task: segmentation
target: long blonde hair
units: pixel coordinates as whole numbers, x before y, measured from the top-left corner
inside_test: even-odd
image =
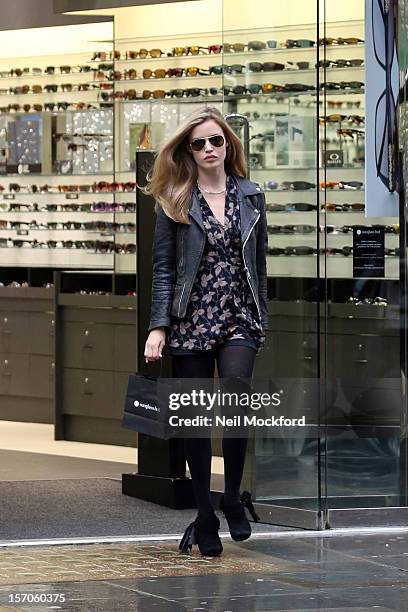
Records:
[[[153,196],[156,202],[155,209],[157,213],[160,206],[167,215],[175,221],[187,224],[190,223],[188,215],[192,192],[198,176],[197,166],[188,148],[188,139],[192,129],[210,119],[215,121],[223,131],[228,144],[226,158],[224,163],[226,172],[245,177],[247,173],[246,164],[242,144],[219,110],[213,107],[208,107],[192,113],[182,125],[180,125],[170,140],[161,147],[157,155],[152,169],[148,176],[148,183],[143,192]]]

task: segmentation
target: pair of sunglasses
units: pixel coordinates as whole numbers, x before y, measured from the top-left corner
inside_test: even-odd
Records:
[[[307,246],[289,246],[284,248],[274,247],[268,247],[266,253],[270,256],[275,256],[284,255],[289,256],[293,255],[298,256],[308,256],[317,254],[317,249],[313,247]]]
[[[315,45],[315,41],[308,39],[287,39],[283,45],[284,46],[288,48],[309,48],[314,46]]]
[[[335,113],[336,114],[331,114],[327,116],[323,116],[319,117],[319,124],[330,123],[341,123],[347,121],[350,123],[354,123],[360,125],[365,123],[365,117],[358,115],[346,115]]]
[[[258,72],[262,71],[266,72],[273,71],[280,71],[285,69],[285,65],[281,63],[277,62],[250,62],[247,66],[247,70],[251,72]]]
[[[322,204],[321,209],[330,212],[348,212],[353,211],[357,212],[364,211],[365,207],[364,203],[345,203],[343,204],[331,203]]]
[[[361,67],[364,63],[364,59],[360,59],[356,58],[357,59],[349,59],[327,60],[320,60],[314,67],[328,67],[332,66],[337,67]]]
[[[307,234],[316,232],[316,227],[312,225],[302,224],[297,225],[282,225],[284,226],[276,225],[267,225],[267,232],[270,234],[297,234],[295,233],[303,234]]]
[[[354,128],[339,128],[341,129],[337,129],[337,135],[354,139],[355,135],[356,137],[360,136],[365,137],[365,131]]]
[[[189,88],[185,89],[174,89],[169,91],[168,94],[171,97],[175,97],[180,98],[184,96],[189,97],[196,97],[202,94],[208,94],[208,90],[199,88]]]
[[[132,100],[137,99],[137,94],[135,89],[128,89],[130,90],[112,92],[110,93],[103,91],[100,93],[100,97],[105,101],[116,99],[121,100],[125,99],[128,100]]]
[[[213,135],[209,137],[205,138],[199,138],[195,139],[190,143],[190,147],[193,151],[197,152],[202,150],[205,146],[207,140],[214,147],[219,148],[223,146],[225,142],[224,136],[219,134],[217,135]]]
[[[304,181],[283,181],[280,186],[281,189],[286,190],[305,190],[312,189],[316,188],[316,184],[310,182]]]
[[[186,56],[190,54],[193,55],[197,55],[201,52],[209,52],[208,47],[201,46],[197,45],[191,45],[193,46],[178,47],[174,47],[169,55],[170,56],[181,56],[186,55]]]
[[[339,189],[344,189],[357,190],[361,189],[364,185],[364,183],[360,181],[339,181],[338,183]]]
[[[150,50],[144,49],[140,49],[139,51],[133,50],[129,50],[125,52],[125,58],[126,60],[139,58],[144,59],[149,56],[153,58],[161,57],[165,53],[159,49],[155,48]]]
[[[347,44],[348,45],[353,45],[361,43],[364,43],[364,40],[357,37],[350,37],[344,38],[340,37],[336,38],[332,37],[327,37],[323,38],[319,38],[319,45],[329,45],[329,46],[334,44],[343,45]]]

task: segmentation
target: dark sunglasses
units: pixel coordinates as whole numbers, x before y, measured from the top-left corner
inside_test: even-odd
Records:
[[[276,62],[263,62],[265,63],[257,62],[250,62],[247,67],[248,70],[252,72],[269,71],[279,71],[284,70],[285,66],[284,64]]]
[[[330,212],[337,212],[364,211],[365,207],[364,203],[347,203],[341,204],[331,203],[327,203],[322,205],[322,210],[326,210]]]
[[[213,146],[218,148],[223,146],[225,142],[224,136],[220,135],[214,135],[207,138],[198,138],[193,140],[190,144],[191,149],[196,152],[201,151],[204,147],[207,140]]]
[[[315,45],[315,41],[314,41],[307,39],[287,39],[285,43],[284,44],[285,47],[290,48],[305,48],[312,47]]]
[[[168,94],[171,97],[175,97],[180,98],[184,96],[189,97],[197,97],[201,95],[202,94],[206,94],[209,92],[205,89],[197,88],[189,88],[185,89],[174,89],[169,91]]]
[[[248,45],[248,50],[262,50],[266,48],[266,43],[262,41],[260,41],[254,40],[256,41],[249,41],[247,47]]]
[[[316,188],[316,184],[310,182],[304,181],[285,181],[280,184],[281,189],[286,190],[303,190],[312,189]]]

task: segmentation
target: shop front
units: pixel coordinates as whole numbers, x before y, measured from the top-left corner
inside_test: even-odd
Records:
[[[315,0],[289,0],[284,4],[269,0],[201,0],[138,5],[128,2],[53,2],[56,13],[69,11],[88,23],[13,30],[0,58],[0,181],[1,307],[1,360],[0,396],[2,419],[54,423],[56,439],[136,446],[135,436],[120,426],[128,374],[142,367],[140,357],[147,331],[148,289],[142,294],[136,272],[150,268],[151,261],[137,241],[144,236],[136,216],[140,198],[134,178],[147,170],[137,164],[155,151],[189,113],[200,106],[216,106],[227,116],[245,144],[250,178],[260,184],[266,194],[268,233],[267,257],[269,328],[265,347],[258,357],[254,376],[297,388],[297,402],[313,409],[309,426],[292,434],[265,431],[251,442],[244,482],[252,492],[258,514],[265,523],[316,529],[343,527],[404,525],[408,524],[406,446],[406,229],[405,212],[406,88],[404,84],[408,14],[404,2],[396,4],[394,21],[383,1],[345,0],[341,3]],[[160,453],[174,452],[164,441]],[[398,48],[398,68],[393,45]]]

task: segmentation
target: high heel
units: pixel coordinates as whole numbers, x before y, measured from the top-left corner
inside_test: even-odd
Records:
[[[248,539],[251,535],[251,526],[245,514],[245,508],[247,508],[255,522],[259,522],[260,518],[255,511],[250,492],[245,491],[241,494],[239,503],[229,506],[225,504],[224,496],[223,495],[220,501],[220,508],[223,512],[228,524],[232,539],[236,541],[242,541]]]
[[[198,515],[195,520],[187,527],[179,545],[179,552],[188,554],[191,550],[193,545],[197,544],[202,555],[207,556],[218,556],[223,552],[223,547],[218,534],[220,523],[217,516],[214,514],[208,518]]]
[[[260,521],[260,517],[259,516],[256,512],[254,507],[252,501],[251,493],[249,491],[245,491],[241,494],[240,498],[244,506],[246,506],[250,513],[255,523]]]

